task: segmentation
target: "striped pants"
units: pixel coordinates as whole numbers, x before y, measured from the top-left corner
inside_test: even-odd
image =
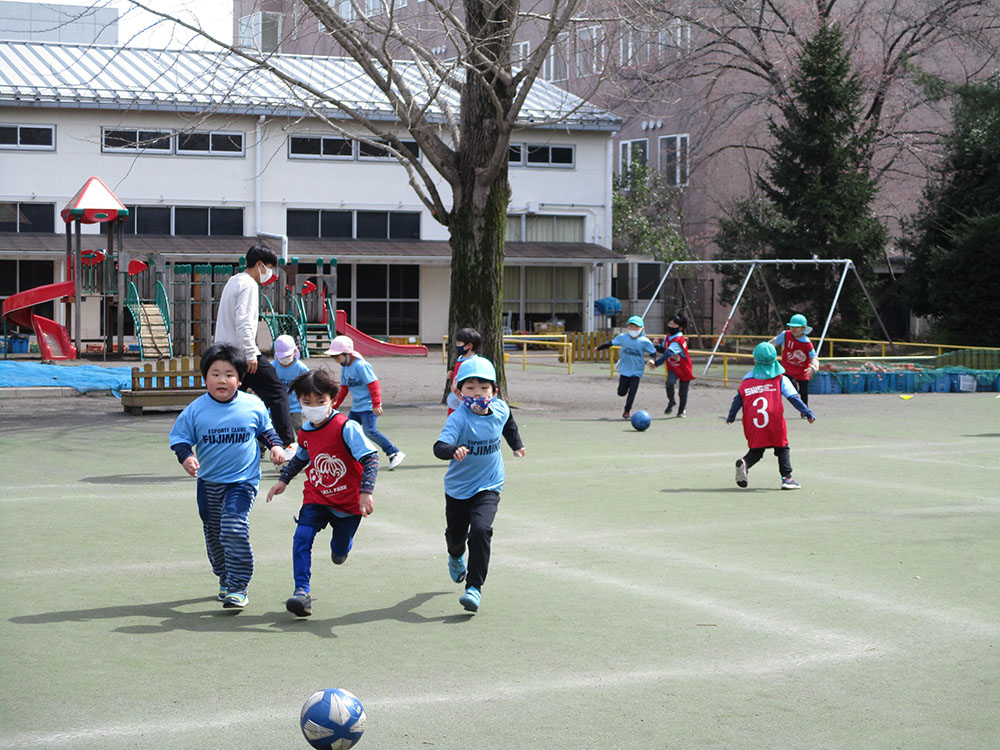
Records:
[[[227,587],[229,593],[246,592],[254,569],[253,551],[249,540],[249,514],[257,493],[256,486],[248,482],[222,484],[209,482],[197,479],[197,499],[199,514],[202,521],[208,557],[213,571],[219,578],[220,584]]]

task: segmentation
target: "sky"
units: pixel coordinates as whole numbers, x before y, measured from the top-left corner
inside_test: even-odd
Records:
[[[169,47],[185,46],[191,38],[191,33],[183,29],[136,8],[126,0],[21,0],[36,3],[82,5],[93,5],[104,8],[113,7],[119,10],[119,43],[132,46]],[[217,38],[232,42],[232,0],[141,0],[146,4],[160,11],[189,20]],[[204,47],[209,46],[206,42],[194,42],[197,46]]]

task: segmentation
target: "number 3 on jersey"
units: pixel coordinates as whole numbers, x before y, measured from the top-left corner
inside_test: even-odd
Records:
[[[756,408],[757,412],[753,419],[754,426],[759,429],[763,429],[769,424],[769,415],[767,411],[768,400],[764,396],[760,396],[753,401],[752,406]]]

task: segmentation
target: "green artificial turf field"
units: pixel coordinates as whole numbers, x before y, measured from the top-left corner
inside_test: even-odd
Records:
[[[528,457],[515,460],[504,446],[508,478],[495,527],[493,559],[479,614],[466,614],[446,570],[441,463],[431,453],[445,410],[424,397],[444,378],[441,365],[422,362],[383,378],[389,404],[379,427],[409,454],[401,468],[379,476],[375,513],[362,523],[347,565],[330,564],[327,531],[317,536],[313,574],[314,616],[298,620],[283,608],[292,590],[290,548],[302,477],[270,505],[262,497],[277,475],[268,468],[251,519],[257,566],[246,611],[236,614],[219,606],[195,507],[194,487],[165,444],[175,413],[127,417],[111,397],[0,401],[4,479],[0,499],[0,748],[27,748],[306,748],[297,723],[303,700],[325,686],[353,691],[366,706],[368,725],[359,748],[995,748],[1000,746],[1000,401],[992,394],[813,396],[818,421],[810,426],[786,406],[797,492],[780,491],[776,461],[770,453],[751,471],[749,489],[733,482],[733,462],[747,449],[740,426],[722,423],[734,389],[692,388],[687,420],[664,418],[661,381],[644,381],[637,405],[654,413],[652,428],[639,434],[620,419],[621,405],[602,367],[577,365],[571,377],[553,371],[508,373]],[[422,378],[431,384],[402,398],[403,383]]]

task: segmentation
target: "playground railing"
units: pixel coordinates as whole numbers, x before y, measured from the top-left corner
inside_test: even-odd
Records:
[[[820,357],[835,357],[837,349],[850,352],[842,355],[858,354],[858,349],[871,349],[871,355],[875,356],[886,357],[888,348],[896,347],[916,354],[920,352],[939,355],[949,352],[967,350],[975,350],[1000,351],[989,347],[941,344],[926,342],[892,342],[881,340],[842,338],[826,338],[823,343],[823,351],[817,352]],[[772,340],[775,335],[727,334],[722,342],[731,341],[735,352],[739,352],[742,346],[749,345],[750,350],[759,342]],[[706,340],[713,346],[717,337],[713,334],[700,337],[696,334],[686,335],[689,340],[699,339],[701,344]]]
[[[140,359],[145,359],[143,348],[141,313],[140,312],[140,301],[136,285],[132,281],[128,281],[125,302],[125,306],[131,317],[139,346],[139,353]]]
[[[505,350],[508,345],[520,348],[522,370],[526,370],[530,359],[552,359],[552,353],[546,352],[540,353],[536,352],[528,353],[529,346],[556,350],[558,362],[531,362],[545,366],[561,366],[565,364],[568,374],[572,374],[572,366],[574,359],[574,345],[566,334],[509,334],[503,336],[502,340]],[[443,364],[447,365],[449,335],[442,336],[442,358]],[[517,353],[504,351],[505,362],[509,360],[512,354],[516,359]]]

